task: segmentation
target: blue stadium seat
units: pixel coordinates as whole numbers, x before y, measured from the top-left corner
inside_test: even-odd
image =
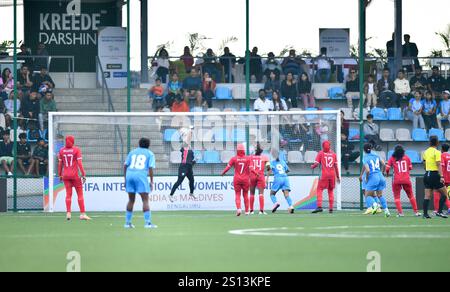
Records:
[[[27,142],[34,143],[36,143],[38,139],[37,134],[35,135],[28,129],[26,132],[27,138]],[[39,135],[40,137],[40,132]],[[37,129],[36,131],[38,131]]]
[[[217,129],[217,128],[213,130],[214,140],[217,142],[223,142],[227,141],[228,133],[229,132],[225,129]]]
[[[422,160],[419,153],[416,151],[411,150],[407,150],[406,152],[405,150],[405,154],[410,158],[412,163],[414,164],[418,164],[422,163]]]
[[[389,160],[392,156],[394,154],[394,150],[392,150],[388,152],[387,160],[388,159]]]
[[[374,116],[374,120],[387,120],[387,116],[385,111],[383,110],[385,109],[378,108],[374,108],[371,110],[371,114]]]
[[[201,107],[193,107],[191,110],[191,112],[203,112],[203,108]]]
[[[317,115],[312,114],[314,115],[307,115],[305,116],[306,120],[310,121],[318,119],[320,117]],[[306,108],[306,111],[316,111],[319,109],[315,108]]]
[[[231,100],[232,98],[231,90],[227,87],[222,87],[220,86],[216,88],[216,90],[215,95],[216,99],[221,100]]]
[[[219,152],[215,151],[205,151],[203,157],[203,159],[204,163],[209,164],[218,164],[222,163],[221,161]]]
[[[336,120],[336,115],[324,115],[324,119],[327,120]],[[336,110],[337,109],[331,108],[324,108],[321,110],[328,111]]]
[[[359,129],[350,128],[349,131],[349,135],[348,140],[351,141],[358,141],[360,140],[359,136],[360,138],[360,133]]]
[[[201,164],[205,163],[203,159],[203,156],[202,151],[198,150],[194,150],[194,157],[196,161],[196,163]]]
[[[403,115],[402,117],[402,112],[400,108],[389,108],[388,111],[388,120],[393,121],[399,121],[404,120]]]
[[[233,129],[232,132],[232,141],[235,142],[245,142],[246,140],[246,131],[242,129]]]
[[[164,132],[164,142],[179,142],[181,137],[180,136],[179,132],[175,129],[166,129]]]
[[[446,141],[444,133],[444,131],[440,129],[438,129],[433,128],[429,130],[429,134],[430,138],[432,136],[437,136],[440,142],[441,141]]]
[[[417,141],[424,142],[428,141],[428,137],[427,133],[425,129],[414,129],[412,133],[412,137],[413,141]]]

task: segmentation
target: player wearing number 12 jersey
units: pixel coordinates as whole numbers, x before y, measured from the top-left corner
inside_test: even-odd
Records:
[[[78,203],[80,211],[80,220],[90,220],[90,218],[86,215],[83,191],[83,184],[85,181],[85,171],[82,162],[82,155],[81,151],[78,147],[74,146],[75,142],[75,138],[72,136],[67,136],[65,146],[58,152],[58,173],[61,181],[63,181],[66,189],[66,206],[67,214],[66,219],[71,221],[71,215],[72,193],[74,187],[78,197]],[[79,170],[81,172],[82,178],[79,177]]]
[[[234,178],[235,200],[237,211],[236,215],[240,216],[242,212],[241,205],[241,196],[244,198],[245,214],[249,216],[249,200],[248,196],[250,185],[250,166],[251,162],[248,156],[246,156],[246,150],[244,144],[239,144],[237,147],[237,156],[233,157],[230,161],[227,166],[222,173],[223,177],[230,169],[234,167],[235,171]]]
[[[386,173],[388,177],[391,167],[394,171],[394,176],[392,188],[393,189],[394,197],[395,204],[398,212],[398,217],[404,217],[400,198],[402,188],[406,193],[409,199],[414,212],[418,216],[422,216],[418,211],[417,203],[413,193],[413,189],[410,176],[410,172],[413,168],[412,163],[409,157],[405,154],[405,150],[401,145],[397,145],[392,156],[389,160],[386,166]]]
[[[260,215],[265,215],[264,206],[264,190],[266,187],[265,169],[270,166],[269,157],[262,155],[263,151],[259,142],[255,151],[255,155],[250,156],[251,163],[250,174],[250,214],[254,214],[254,210],[255,194],[257,189],[259,193],[259,199]]]

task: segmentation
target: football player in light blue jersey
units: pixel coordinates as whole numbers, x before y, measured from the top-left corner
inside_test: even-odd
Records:
[[[156,228],[157,226],[152,224],[149,202],[149,194],[153,185],[153,170],[155,167],[155,155],[149,150],[150,142],[148,138],[141,138],[139,142],[139,148],[136,149],[130,152],[124,165],[125,181],[126,192],[129,194],[129,201],[127,205],[126,216],[126,221],[125,228],[130,229],[135,227],[132,223],[133,210],[136,194],[140,194],[142,199],[145,224],[146,229]],[[148,176],[150,176],[150,185],[148,181]]]
[[[276,195],[280,190],[282,191],[288,204],[288,212],[293,215],[294,209],[292,200],[290,197],[290,193],[291,189],[288,175],[289,171],[289,167],[287,165],[285,160],[279,158],[279,150],[272,150],[272,156],[274,159],[270,164],[270,166],[267,166],[268,174],[267,181],[269,181],[270,175],[272,172],[274,176],[274,181],[272,185],[270,196],[274,206],[271,213],[275,213],[280,206],[281,205],[277,202]]]

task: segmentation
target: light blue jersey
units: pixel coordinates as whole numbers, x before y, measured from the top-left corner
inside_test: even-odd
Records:
[[[381,159],[378,155],[373,153],[368,153],[370,154],[365,154],[363,161],[365,166],[369,168],[369,174],[367,175],[368,179],[365,185],[366,191],[382,191],[386,189],[386,181],[382,173],[381,168]]]
[[[155,169],[155,157],[153,153],[149,150],[144,148],[138,148],[130,152],[125,163],[127,167],[126,178],[126,191],[129,193],[150,193],[150,186],[148,180],[148,174],[150,168]]]
[[[273,172],[274,176],[274,182],[273,182],[271,190],[276,193],[277,192],[281,190],[284,191],[289,191],[291,190],[290,183],[288,176],[289,168],[284,160],[280,160],[280,161],[275,160],[271,162],[271,168]]]

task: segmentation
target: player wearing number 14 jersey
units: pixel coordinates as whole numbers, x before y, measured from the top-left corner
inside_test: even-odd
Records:
[[[71,215],[72,193],[74,187],[78,197],[78,203],[81,215],[80,216],[80,220],[91,220],[85,213],[85,207],[83,191],[83,184],[85,181],[85,171],[83,167],[81,150],[78,147],[74,146],[75,140],[73,136],[67,136],[65,147],[62,148],[58,154],[58,173],[61,181],[63,181],[66,189],[66,206],[67,214],[66,219],[71,221]],[[82,178],[79,177],[79,170],[81,172]]]
[[[250,156],[251,163],[250,172],[250,214],[254,214],[255,194],[257,189],[259,193],[259,199],[260,215],[266,215],[264,208],[264,191],[266,187],[266,183],[265,172],[266,168],[270,165],[269,157],[262,154],[263,150],[261,146],[259,142],[255,151],[255,155]]]

